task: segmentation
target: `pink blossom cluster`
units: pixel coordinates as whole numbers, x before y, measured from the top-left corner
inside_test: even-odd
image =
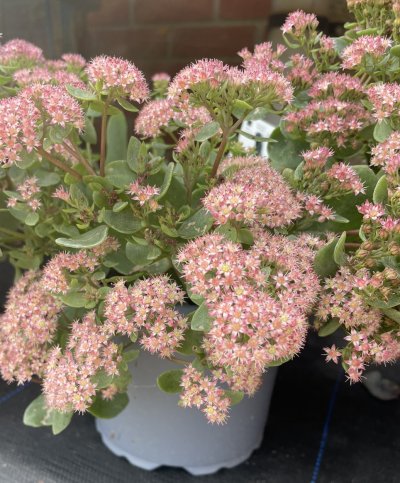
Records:
[[[97,384],[92,380],[99,370],[103,370],[109,375],[113,376],[118,374],[118,367],[121,357],[118,353],[118,346],[109,340],[102,330],[102,326],[97,324],[95,312],[88,312],[81,321],[76,321],[72,324],[71,333],[64,353],[59,346],[54,347],[49,356],[43,382],[43,389],[48,407],[63,412],[75,411],[83,413],[91,405],[96,394]]]
[[[211,190],[202,202],[205,207],[215,219],[218,224],[224,224],[230,221],[237,221],[249,225],[262,225],[270,227],[284,226],[300,216],[300,207],[290,189],[281,176],[268,163],[265,159],[257,157],[233,159],[235,163],[243,167],[234,173],[225,181]]]
[[[7,207],[12,207],[16,206],[19,200],[24,201],[33,211],[37,211],[40,207],[41,203],[37,196],[40,192],[40,189],[38,185],[38,181],[36,177],[32,177],[26,179],[23,183],[17,186],[17,192],[19,193],[19,197],[10,197],[7,203]]]
[[[384,142],[378,144],[371,149],[372,158],[371,159],[371,165],[383,167],[384,171],[391,177],[397,174],[400,167],[400,131],[393,131],[390,135]]]
[[[379,83],[372,86],[368,89],[368,97],[372,105],[372,115],[379,121],[392,116],[393,115],[397,117],[400,106],[400,85],[396,83]]]
[[[308,14],[301,10],[297,10],[289,14],[281,28],[282,32],[285,34],[290,34],[297,38],[304,36],[307,31],[315,31],[319,24],[318,20],[314,14]]]
[[[371,276],[366,270],[361,270],[352,275],[349,268],[342,268],[335,277],[327,280],[323,291],[321,295],[317,312],[317,316],[321,322],[325,322],[332,318],[336,319],[347,329],[348,335],[344,338],[349,344],[340,351],[334,346],[325,348],[327,359],[338,363],[338,357],[342,356],[350,382],[359,382],[368,362],[384,363],[391,362],[400,357],[400,332],[385,325],[381,311],[372,307],[365,302],[364,291],[381,283],[380,277],[377,273]]]
[[[109,236],[103,243],[89,250],[81,250],[75,253],[60,252],[51,259],[44,267],[41,282],[43,289],[50,293],[59,294],[65,294],[69,289],[69,285],[67,277],[68,272],[75,272],[79,270],[84,270],[93,272],[100,262],[99,258],[112,251],[116,251],[119,247],[119,241]]]
[[[259,230],[257,241],[250,250],[243,250],[240,245],[229,241],[217,234],[206,235],[187,244],[178,255],[178,261],[182,266],[183,273],[192,293],[204,297],[212,321],[210,330],[205,333],[203,346],[209,361],[217,370],[213,375],[234,389],[253,394],[259,385],[261,376],[267,365],[275,360],[293,356],[302,346],[307,326],[305,315],[315,301],[319,288],[319,281],[312,268],[313,250],[306,239],[290,240],[283,237],[270,235]]]
[[[310,59],[300,54],[295,54],[290,57],[291,67],[286,77],[297,87],[304,89],[312,85],[317,75],[314,62]]]
[[[41,49],[31,43],[24,40],[18,39],[13,39],[0,46],[0,64],[5,65],[14,64],[19,62],[34,63],[44,61],[43,53]]]
[[[376,221],[379,218],[383,217],[386,214],[384,206],[380,203],[371,203],[370,201],[366,200],[362,205],[358,206],[358,211],[362,214],[365,221],[368,220]]]
[[[328,179],[332,180],[337,182],[337,188],[333,182],[332,190],[336,189],[341,190],[350,191],[357,195],[365,192],[364,186],[358,175],[352,167],[344,163],[336,163],[326,172]]]
[[[128,97],[133,101],[142,102],[149,97],[149,89],[143,74],[133,63],[119,58],[106,56],[98,56],[91,60],[86,69],[87,74],[90,82],[94,84],[100,83],[103,89],[108,91],[113,98],[118,97]]]
[[[279,59],[286,49],[283,45],[279,44],[274,48],[271,42],[266,42],[255,45],[253,54],[247,48],[243,48],[238,54],[243,60],[243,65],[245,69],[249,68],[253,65],[260,62],[264,65],[266,65],[271,69],[278,72],[283,72],[285,68],[285,64]]]
[[[326,164],[329,158],[334,155],[334,151],[326,147],[320,147],[310,150],[306,151],[301,154],[304,160],[304,170],[315,170],[323,168]]]
[[[187,327],[186,319],[175,309],[176,304],[183,302],[184,294],[175,283],[169,280],[167,276],[158,276],[137,282],[129,288],[125,287],[123,281],[117,283],[106,297],[104,313],[106,320],[104,326],[104,332],[111,335],[118,333],[129,335],[140,333],[140,342],[144,349],[152,353],[156,353],[161,357],[170,357],[183,340],[184,332]]]
[[[293,95],[292,87],[286,78],[281,74],[270,69],[266,60],[260,60],[257,62],[251,62],[242,69],[225,65],[222,61],[210,59],[202,59],[183,69],[175,76],[170,85],[168,91],[168,97],[171,99],[178,99],[198,84],[204,84],[208,85],[210,89],[218,89],[222,84],[226,83],[238,89],[248,89],[255,91],[253,95],[269,96],[270,102],[273,97],[275,102],[291,102]]]
[[[84,68],[86,64],[86,61],[84,57],[79,54],[73,53],[66,53],[61,56],[61,58],[67,65],[79,70]]]
[[[317,140],[321,144],[325,144],[329,138],[331,143],[343,146],[353,138],[355,134],[370,124],[370,115],[363,105],[358,102],[342,101],[332,97],[322,100],[314,100],[298,111],[289,112],[285,117],[287,132],[294,132],[298,130],[306,132],[310,138]]]
[[[320,52],[324,54],[331,54],[335,55],[336,54],[335,49],[335,43],[334,38],[326,36],[325,34],[321,35],[319,39],[320,47]]]
[[[210,423],[224,424],[227,420],[230,401],[221,388],[217,386],[217,382],[204,375],[192,366],[185,366],[183,377],[182,375],[181,384],[183,391],[181,395],[179,404],[183,407],[195,407],[202,410]]]
[[[69,84],[81,88],[85,88],[85,84],[83,82],[76,74],[62,70],[51,70],[45,67],[34,66],[36,67],[20,69],[13,74],[14,79],[20,87],[25,87],[35,83],[60,85],[64,86]]]
[[[26,272],[15,284],[8,295],[4,313],[0,317],[0,344],[2,349],[0,353],[0,369],[1,375],[6,381],[22,383],[31,380],[33,375],[41,376],[44,370],[51,344],[56,333],[58,319],[62,305],[55,297],[43,289],[40,278],[40,272]]]
[[[312,217],[317,217],[317,221],[321,223],[326,221],[335,219],[335,214],[332,208],[326,205],[321,198],[316,195],[303,192],[298,192],[296,196],[297,200],[301,203],[304,210]]]
[[[158,72],[153,75],[151,80],[155,83],[158,82],[164,82],[169,83],[171,79],[169,75],[170,74],[168,74],[164,72]]]
[[[197,108],[192,106],[187,98],[183,98],[175,103],[168,99],[159,99],[148,102],[140,111],[135,121],[135,131],[140,135],[148,137],[154,137],[160,134],[162,128],[168,126],[169,122],[174,120],[189,126],[196,124],[204,124],[211,121],[211,117],[207,110],[203,107]]]
[[[138,202],[140,206],[147,205],[153,212],[158,208],[158,204],[155,198],[160,192],[160,188],[147,185],[143,185],[137,181],[133,181],[129,186],[127,192],[131,197],[134,200]]]
[[[364,35],[355,40],[353,43],[345,48],[342,53],[342,67],[345,69],[359,68],[365,60],[366,54],[376,62],[378,62],[385,54],[388,48],[391,46],[392,42],[389,38],[380,36]]]
[[[320,75],[308,92],[309,96],[315,99],[325,99],[331,96],[340,100],[353,100],[362,96],[365,94],[365,89],[361,81],[357,78],[347,74],[335,72],[331,72]]]

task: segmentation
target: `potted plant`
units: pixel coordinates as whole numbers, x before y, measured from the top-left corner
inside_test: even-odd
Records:
[[[16,268],[16,279],[0,322],[0,373],[8,381],[38,381],[44,391],[26,410],[23,421],[30,426],[51,426],[56,435],[68,426],[74,412],[91,412],[107,446],[140,466],[152,468],[162,464],[181,466],[198,475],[242,462],[261,441],[276,366],[292,359],[304,344],[310,314],[317,314],[316,324],[322,336],[342,325],[358,333],[378,311],[368,335],[393,351],[380,362],[393,359],[397,347],[396,306],[387,289],[372,293],[368,280],[382,277],[382,264],[389,263],[391,280],[395,280],[396,253],[389,255],[376,245],[377,226],[359,215],[388,209],[388,215],[372,215],[396,223],[397,170],[388,182],[369,159],[372,133],[381,138],[395,129],[396,118],[377,122],[375,102],[365,84],[376,78],[338,71],[349,47],[358,49],[359,24],[351,25],[344,38],[333,40],[318,34],[314,15],[294,12],[282,28],[289,46],[303,47],[307,57],[296,54],[286,64],[280,59],[285,49],[266,43],[241,51],[242,67],[232,67],[216,60],[203,59],[182,70],[172,81],[163,73],[154,77],[151,93],[141,72],[130,61],[102,56],[87,62],[76,54],[67,54],[59,61],[46,61],[38,48],[18,39],[1,45],[0,130],[2,201],[1,249]],[[283,116],[269,143],[270,162],[245,150],[236,140],[243,119],[255,119],[270,112]],[[135,121],[136,136],[129,137],[125,115],[138,110],[135,104],[145,102]],[[372,57],[378,64],[387,55],[393,70],[398,62],[395,49]],[[363,320],[355,322],[354,298],[366,304]],[[343,297],[343,282],[333,277],[341,264],[347,291]],[[343,361],[353,381],[353,353]],[[200,409],[212,426],[194,412],[176,405]],[[353,309],[350,319],[343,319],[342,304]],[[338,348],[327,349],[328,359],[337,360]],[[370,210],[372,201],[386,203],[391,204]],[[371,349],[365,359],[376,356]]]

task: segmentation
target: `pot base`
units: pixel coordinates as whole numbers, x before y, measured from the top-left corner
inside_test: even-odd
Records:
[[[130,365],[133,381],[128,388],[129,404],[119,415],[112,419],[97,419],[96,425],[105,445],[116,455],[125,457],[133,464],[143,469],[152,470],[161,466],[180,467],[195,475],[203,475],[213,473],[222,468],[230,468],[243,462],[261,445],[277,368],[270,368],[264,376],[263,384],[254,397],[244,399],[241,403],[232,407],[226,424],[218,426],[208,423],[203,413],[194,408],[183,408],[178,406],[179,396],[175,394],[167,394],[160,391],[156,384],[157,376],[164,371],[179,368],[172,362],[160,359],[143,351],[137,360]]]
[[[126,458],[132,465],[148,471],[152,471],[163,466],[167,466],[158,462],[150,461],[134,455],[131,453],[123,449],[116,443],[112,437],[108,438],[103,432],[101,428],[101,421],[97,419],[96,422],[96,428],[101,435],[103,444],[113,453],[118,456]],[[252,454],[256,450],[261,446],[262,438],[249,452],[231,460],[222,462],[208,466],[178,466],[194,476],[202,476],[215,473],[222,469],[229,469],[239,465],[240,464],[245,462]]]

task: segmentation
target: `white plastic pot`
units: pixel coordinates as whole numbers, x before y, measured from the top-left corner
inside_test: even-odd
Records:
[[[179,395],[162,393],[156,385],[157,376],[163,371],[179,368],[176,364],[158,358],[142,351],[138,359],[131,364],[133,379],[128,391],[130,401],[126,409],[114,419],[96,419],[96,426],[102,437],[103,442],[114,454],[125,457],[134,465],[147,470],[152,470],[163,465],[181,467],[194,475],[203,475],[213,473],[222,468],[231,468],[245,461],[261,444],[277,369],[272,367],[265,375],[263,385],[253,398],[246,398],[239,404],[231,408],[228,424],[220,426],[209,424],[203,414],[196,409],[185,409],[178,406]]]

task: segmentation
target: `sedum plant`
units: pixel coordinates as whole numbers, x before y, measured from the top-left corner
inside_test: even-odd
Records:
[[[376,45],[372,53],[360,53],[362,19],[349,26],[343,39],[331,39],[318,33],[316,17],[297,11],[286,20],[282,30],[289,46],[304,49],[283,62],[284,47],[264,43],[241,51],[242,65],[235,68],[215,59],[202,59],[183,69],[172,80],[163,72],[154,76],[151,90],[141,72],[129,61],[101,55],[88,62],[77,54],[66,54],[59,60],[46,60],[38,48],[19,39],[0,45],[0,155],[1,211],[0,244],[3,254],[16,268],[16,278],[0,320],[0,372],[5,381],[22,383],[33,380],[41,384],[43,392],[27,409],[23,421],[32,426],[50,425],[57,434],[68,425],[74,412],[89,412],[98,417],[113,417],[129,403],[126,392],[131,376],[128,364],[143,350],[176,363],[180,369],[165,372],[156,380],[161,390],[178,393],[181,406],[200,408],[211,423],[225,423],[231,405],[256,392],[268,367],[279,365],[295,357],[304,344],[311,314],[322,336],[341,326],[348,332],[346,348],[327,347],[327,359],[337,361],[341,355],[351,382],[359,379],[366,363],[392,361],[398,356],[397,267],[397,143],[395,84],[397,50],[389,36],[394,29],[395,15],[389,6],[384,30],[368,31]],[[236,140],[243,121],[262,117],[273,112],[283,119],[269,141],[269,161],[245,150]],[[131,116],[141,105],[129,137]],[[183,301],[190,306],[189,314],[179,308]],[[387,93],[384,102],[377,91]]]

